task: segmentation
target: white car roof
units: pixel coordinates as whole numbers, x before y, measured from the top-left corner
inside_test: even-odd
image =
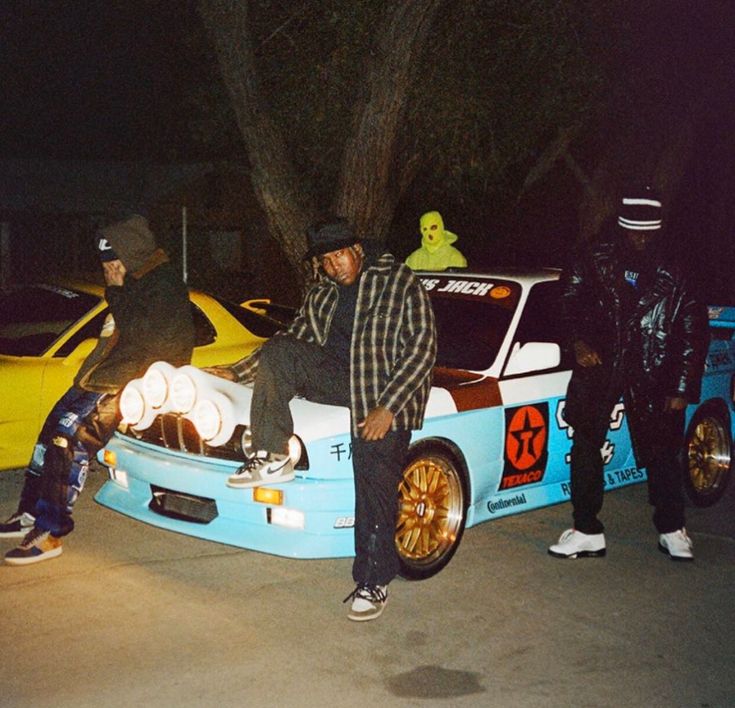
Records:
[[[508,267],[502,268],[482,270],[452,269],[440,271],[415,271],[418,277],[452,277],[463,280],[469,279],[474,280],[486,280],[499,279],[512,280],[518,282],[526,288],[540,282],[558,280],[562,269],[549,267],[531,268],[516,268]]]

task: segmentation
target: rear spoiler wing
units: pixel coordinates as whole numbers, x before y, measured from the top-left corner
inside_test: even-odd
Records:
[[[716,306],[710,305],[708,308],[709,323],[710,327],[718,328],[735,329],[735,307],[731,306]]]

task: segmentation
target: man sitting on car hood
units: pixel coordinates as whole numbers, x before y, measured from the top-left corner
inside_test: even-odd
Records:
[[[305,257],[317,266],[320,277],[307,293],[303,306],[289,329],[272,337],[253,356],[217,373],[240,382],[254,381],[250,420],[253,446],[258,452],[228,479],[228,486],[243,488],[293,479],[294,469],[287,447],[294,430],[288,402],[296,395],[321,403],[348,406],[351,412],[352,458],[355,488],[355,557],[352,572],[356,587],[346,600],[351,600],[349,619],[359,621],[376,619],[382,612],[387,599],[387,585],[398,573],[399,562],[394,540],[398,510],[397,489],[412,432],[422,426],[436,353],[436,334],[432,307],[423,286],[406,265],[396,262],[391,253],[371,254],[343,219],[320,223],[307,231],[308,250]]]
[[[142,375],[152,362],[164,359],[177,366],[190,362],[194,341],[194,330],[187,289],[161,249],[157,247],[146,217],[134,214],[101,230],[95,237],[95,246],[103,267],[109,311],[96,347],[82,364],[71,387],[54,406],[45,421],[26,472],[18,510],[0,528],[0,538],[24,537],[20,544],[4,556],[8,565],[25,565],[57,557],[62,553],[62,538],[73,530],[72,510],[85,482],[90,458],[107,443],[120,421],[118,401],[120,392],[129,380]]]

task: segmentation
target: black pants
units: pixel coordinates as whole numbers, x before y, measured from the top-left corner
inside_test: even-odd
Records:
[[[298,395],[315,402],[350,407],[350,381],[348,368],[341,370],[325,356],[321,347],[298,339],[289,335],[272,337],[263,346],[260,352],[254,387],[250,416],[253,449],[276,453],[288,453],[288,441],[293,433],[293,421],[289,406],[291,399]]]
[[[654,506],[653,521],[658,533],[669,533],[685,527],[685,509],[683,483],[684,473],[683,442],[684,444],[685,410],[659,414],[651,425],[643,424],[655,430],[653,443],[648,445],[649,458],[645,464],[648,476],[649,503]],[[651,435],[650,429],[646,434]]]
[[[357,584],[386,585],[399,573],[399,559],[395,544],[395,537],[398,509],[398,489],[411,436],[410,431],[391,431],[380,441],[365,441],[359,438],[353,438],[352,445],[355,488],[355,558],[351,574]]]
[[[569,387],[565,417],[574,430],[571,452],[571,498],[573,509],[574,527],[582,533],[593,534],[602,533],[604,527],[598,518],[603,505],[604,467],[600,450],[607,436],[610,414],[624,387],[612,385],[604,371],[575,371]],[[661,413],[651,420],[644,420],[635,409],[635,403],[625,396],[629,428],[634,439],[647,441],[644,459],[639,460],[639,466],[645,466],[647,471],[649,503],[654,506],[653,522],[659,533],[667,533],[682,528],[685,524],[683,485],[683,461],[680,454],[684,435],[684,411],[665,413],[661,402]],[[600,394],[604,391],[612,392],[606,398]]]
[[[311,401],[334,405],[350,406],[350,373],[346,368],[340,369],[331,359],[327,359],[320,346],[287,335],[273,337],[262,348],[256,375],[251,410],[251,432],[254,449],[286,453],[288,439],[293,433],[293,422],[288,402],[295,396],[300,395]],[[355,490],[355,559],[353,563],[353,578],[355,582],[376,585],[387,585],[398,573],[398,557],[395,545],[395,533],[398,510],[398,487],[410,439],[410,431],[391,431],[380,441],[365,441],[358,437],[352,437],[352,456]]]

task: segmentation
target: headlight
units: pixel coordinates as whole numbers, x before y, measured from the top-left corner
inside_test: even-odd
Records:
[[[129,383],[124,389],[121,395],[120,404],[120,410],[122,417],[122,422],[134,426],[142,420],[145,410],[145,403],[143,395],[137,387]]]
[[[252,440],[251,429],[249,425],[245,425],[240,438],[240,447],[245,457],[250,457],[255,454],[256,451],[252,449]]]
[[[168,383],[166,378],[160,370],[155,368],[149,368],[145,374],[142,383],[143,395],[145,399],[152,408],[160,408],[164,403],[168,395]]]
[[[293,464],[296,465],[305,457],[302,441],[295,435],[289,438],[288,443],[288,453]],[[243,427],[239,440],[240,448],[245,457],[252,457],[257,451],[253,448],[251,427],[247,425]]]
[[[211,401],[206,399],[198,402],[192,411],[191,418],[194,425],[201,438],[206,441],[212,440],[220,431],[222,424],[222,415],[217,405]]]
[[[302,456],[302,445],[300,440],[295,436],[290,436],[288,443],[288,452],[292,462],[295,466],[297,462],[298,463]]]
[[[187,413],[192,410],[196,402],[197,394],[196,387],[191,377],[186,374],[177,374],[173,379],[171,386],[171,400],[173,409],[178,412],[183,413]]]

